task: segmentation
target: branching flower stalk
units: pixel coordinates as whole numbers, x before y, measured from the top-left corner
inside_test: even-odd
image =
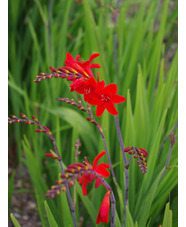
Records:
[[[105,136],[100,124],[96,121],[89,105],[87,105],[87,110],[85,107],[84,108],[80,99],[78,99],[78,103],[75,102],[74,99],[62,98],[57,98],[57,100],[62,101],[75,106],[79,108],[81,110],[87,113],[90,117],[87,117],[87,120],[95,125],[96,125],[97,128],[104,142],[104,144],[106,152],[108,159],[109,164],[110,166],[111,172],[113,179],[119,197],[120,199],[120,196],[118,186],[117,180],[114,172],[113,167],[111,160],[110,154],[108,148]]]
[[[126,206],[128,206],[129,174],[129,170],[128,170],[132,155],[137,161],[142,173],[147,173],[147,160],[144,158],[149,154],[142,148],[130,147],[124,148],[124,145],[118,120],[118,112],[115,106],[117,104],[125,102],[125,97],[121,96],[117,94],[118,89],[116,84],[110,84],[106,85],[104,80],[100,81],[98,73],[97,81],[90,69],[102,67],[97,63],[92,63],[93,60],[99,56],[99,53],[95,53],[90,56],[88,61],[81,60],[78,54],[74,60],[73,56],[69,53],[66,54],[65,66],[55,69],[50,66],[49,68],[51,73],[39,73],[34,81],[37,83],[45,79],[58,78],[66,79],[71,82],[70,86],[71,92],[75,91],[80,94],[83,95],[84,101],[88,103],[87,108],[84,108],[80,99],[79,99],[77,104],[73,99],[63,98],[57,98],[57,100],[62,101],[75,106],[88,114],[87,120],[95,125],[103,139],[106,151],[103,151],[96,156],[91,166],[86,157],[85,158],[84,164],[80,163],[76,163],[77,159],[79,145],[80,145],[78,140],[76,144],[76,151],[75,164],[69,165],[64,172],[63,164],[54,138],[49,129],[40,124],[36,117],[32,116],[33,120],[29,120],[23,113],[21,119],[13,115],[8,121],[9,123],[18,122],[24,122],[27,124],[36,124],[41,129],[36,129],[35,132],[43,132],[48,135],[54,146],[56,152],[50,151],[52,153],[45,154],[45,156],[57,159],[60,163],[62,180],[55,181],[57,185],[52,186],[46,195],[47,197],[52,198],[61,193],[61,191],[66,191],[75,227],[77,226],[75,211],[72,201],[69,188],[73,186],[76,179],[77,179],[79,184],[82,184],[82,192],[85,197],[87,194],[87,184],[95,180],[95,187],[104,186],[107,192],[104,197],[99,210],[96,222],[97,225],[101,222],[105,223],[109,222],[110,199],[111,201],[111,227],[115,227],[115,198],[112,189],[104,179],[110,176],[110,172],[106,169],[110,168],[112,176],[120,201],[120,205],[124,204],[125,217],[127,218],[126,213]],[[119,141],[123,158],[125,170],[125,180],[124,203],[120,196],[119,189],[113,168],[105,136],[99,123],[95,119],[89,105],[93,105],[96,106],[96,116],[100,118],[106,109],[110,114],[114,116]],[[99,159],[107,153],[109,164],[105,163],[98,164]],[[125,152],[128,152],[131,156],[128,163]],[[117,1],[118,6],[120,1]]]
[[[46,127],[41,125],[37,118],[36,117],[32,115],[33,120],[30,120],[25,114],[21,113],[21,115],[23,119],[21,119],[14,115],[11,115],[12,118],[8,118],[8,123],[10,124],[14,123],[25,122],[25,124],[33,124],[39,127],[41,129],[36,129],[35,132],[40,133],[42,132],[47,134],[48,138],[49,137],[53,144],[54,145],[55,153],[51,151],[51,153],[44,154],[46,155],[44,156],[51,157],[52,157],[58,160],[59,161],[62,174],[66,173],[65,172],[60,154],[58,150],[57,145],[55,139],[50,130]],[[69,204],[72,215],[74,226],[77,227],[77,224],[75,210],[72,201],[68,184],[64,186],[66,186],[66,191]]]
[[[125,171],[125,185],[124,200],[124,204],[125,216],[127,220],[126,208],[128,205],[128,198],[129,182],[129,168],[128,170],[129,165],[128,164],[126,155],[124,151],[124,145],[122,137],[120,128],[118,118],[117,114],[115,117],[114,115],[116,127],[119,141],[121,149],[123,159],[124,163]]]

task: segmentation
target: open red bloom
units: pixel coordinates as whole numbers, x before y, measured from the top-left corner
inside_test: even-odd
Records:
[[[98,174],[106,178],[108,178],[110,175],[109,171],[106,169],[111,167],[110,166],[110,165],[106,163],[101,163],[97,165],[99,159],[107,152],[103,151],[101,153],[96,156],[93,162],[93,165],[90,164],[87,160],[87,158],[84,162],[88,168],[89,170],[93,170]],[[98,178],[92,173],[85,172],[82,176],[80,180],[79,181],[80,184],[82,184],[82,189],[83,195],[87,195],[87,183],[90,183],[95,179],[99,181],[100,179]]]
[[[109,84],[99,91],[100,96],[98,98],[92,105],[97,105],[96,114],[99,118],[102,115],[105,109],[111,114],[113,115],[117,115],[118,113],[114,105],[114,103],[121,103],[125,101],[125,97],[116,94],[117,92],[117,85],[115,84]]]
[[[91,71],[92,68],[100,68],[100,65],[97,63],[92,63],[91,65],[92,60],[100,55],[98,54],[100,53],[95,53],[91,55],[88,61],[83,61],[83,63],[81,59],[81,61],[78,61],[80,57],[80,55],[78,55],[75,59],[75,61],[73,57],[70,53],[67,53],[66,56],[66,58],[65,62],[66,66],[67,66],[75,70],[80,74],[85,77],[93,77],[93,73]]]
[[[97,82],[94,77],[91,77],[87,79],[85,78],[81,78],[77,80],[76,80],[70,85],[71,89],[71,92],[75,90],[77,92],[84,95],[84,100],[93,106],[96,101],[96,104],[101,104],[102,102],[100,98],[100,95],[98,91],[104,88],[105,82],[102,80],[100,83],[99,81]]]
[[[110,191],[108,191],[105,196],[102,203],[100,208],[99,211],[96,222],[96,224],[99,224],[100,222],[107,223],[109,222],[109,216],[110,200]]]

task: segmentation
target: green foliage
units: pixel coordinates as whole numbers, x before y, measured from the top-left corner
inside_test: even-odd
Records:
[[[120,1],[116,24],[112,19],[114,14],[117,1],[109,1],[101,0],[100,4],[106,7],[99,7],[99,1],[90,0],[79,3],[73,0],[63,1],[52,0],[54,1],[39,0],[35,1],[9,1],[9,115],[14,114],[18,116],[22,112],[28,116],[35,115],[41,123],[50,129],[55,137],[63,162],[66,166],[74,162],[75,143],[79,136],[82,143],[81,149],[82,153],[78,158],[79,163],[86,155],[90,163],[97,153],[105,149],[103,141],[95,126],[86,121],[87,114],[72,106],[56,101],[57,97],[65,97],[77,99],[77,94],[70,92],[68,81],[57,78],[43,81],[38,84],[33,83],[34,77],[40,72],[49,72],[49,66],[56,68],[64,66],[66,52],[70,52],[74,57],[80,54],[83,59],[87,60],[92,53],[99,52],[101,56],[94,61],[101,64],[101,68],[95,70],[93,74],[100,73],[100,80],[104,79],[106,83],[116,83],[118,87],[118,94],[126,96],[126,102],[117,106],[120,125],[125,147],[130,146],[142,147],[148,151],[147,174],[143,175],[133,158],[129,168],[129,204],[127,208],[127,226],[157,226],[162,223],[166,226],[177,226],[177,193],[176,189],[178,182],[178,149],[177,138],[172,150],[170,164],[162,178],[161,175],[166,163],[170,143],[170,139],[165,140],[175,125],[178,119],[178,88],[177,84],[178,76],[177,29],[177,2],[169,0],[162,1],[154,0]],[[9,133],[13,139],[10,143],[16,141],[19,171],[21,177],[21,166],[25,164],[29,173],[42,226],[68,226],[72,222],[65,193],[52,200],[44,197],[47,191],[59,177],[60,169],[57,161],[49,160],[43,155],[53,148],[46,136],[34,133],[35,125],[24,126],[20,124],[9,126]],[[97,119],[102,126],[108,145],[117,180],[122,192],[124,188],[124,168],[113,117],[105,112],[102,118]],[[79,221],[83,219],[83,227],[91,223],[95,224],[99,206],[99,202],[104,195],[104,190],[88,190],[90,194],[86,197],[82,195],[81,186],[77,184],[75,197],[76,203],[76,213]],[[116,226],[120,226],[122,221],[122,215],[116,192]],[[14,173],[9,180],[9,204],[13,192]],[[11,213],[11,219],[15,226],[19,226],[14,216]],[[108,183],[114,188],[113,182],[109,178]],[[117,41],[116,48],[114,43],[115,37]],[[96,108],[92,107],[93,114]],[[177,129],[173,132],[177,135]],[[13,212],[10,204],[10,212]],[[107,162],[107,157],[103,161]]]
[[[49,225],[52,227],[58,227],[58,226],[55,220],[49,207],[46,201],[44,201],[44,204],[47,215],[48,221],[49,221]]]
[[[11,212],[10,217],[11,219],[13,224],[14,224],[15,227],[22,227],[20,225],[12,213]]]
[[[166,205],[164,216],[163,223],[162,227],[163,226],[164,227],[172,227],[172,211],[169,209],[170,205],[168,202]]]

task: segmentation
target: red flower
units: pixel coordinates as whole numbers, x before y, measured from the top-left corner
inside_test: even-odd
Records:
[[[71,89],[71,92],[75,90],[77,92],[84,95],[84,100],[93,106],[96,101],[96,104],[100,104],[102,103],[100,95],[98,91],[104,88],[105,82],[103,80],[100,82],[98,81],[97,83],[94,77],[91,77],[87,79],[85,78],[81,78],[75,81],[70,85]]]
[[[115,84],[109,84],[99,91],[99,95],[100,94],[99,98],[92,103],[92,105],[97,105],[96,114],[99,118],[102,115],[105,109],[111,114],[113,115],[117,115],[118,113],[114,105],[114,103],[121,103],[125,101],[125,97],[116,94],[117,92],[117,85]]]
[[[105,196],[102,203],[100,208],[99,211],[96,222],[96,224],[99,224],[100,222],[107,223],[109,222],[109,216],[110,200],[110,191],[108,191]]]
[[[65,61],[66,66],[67,66],[75,70],[80,74],[85,77],[93,77],[93,73],[91,71],[92,68],[100,68],[100,65],[97,63],[92,63],[91,65],[92,60],[100,55],[99,54],[99,53],[92,54],[89,59],[88,61],[83,61],[83,63],[81,59],[81,61],[78,61],[80,57],[80,55],[78,55],[75,59],[74,61],[74,59],[70,53],[67,53],[66,56],[67,57]]]
[[[106,178],[108,178],[110,175],[109,170],[108,172],[107,168],[110,168],[109,164],[105,163],[100,163],[98,166],[97,164],[99,160],[99,159],[107,152],[103,151],[101,153],[96,156],[93,162],[93,165],[90,164],[87,160],[87,158],[84,162],[88,168],[89,170],[93,170],[94,171],[98,174]],[[101,185],[99,184],[100,178],[98,178],[92,173],[85,172],[82,176],[80,180],[79,179],[79,184],[82,184],[82,189],[83,195],[87,195],[87,183],[91,183],[95,178],[96,180],[96,185]]]

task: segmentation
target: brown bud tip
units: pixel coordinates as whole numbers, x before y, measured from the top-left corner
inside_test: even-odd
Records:
[[[77,181],[80,181],[82,177],[81,174],[78,174],[77,177]]]
[[[56,195],[60,195],[60,190],[57,190],[56,193]]]
[[[53,134],[51,132],[47,127],[43,126],[43,127],[49,134]]]
[[[64,185],[61,190],[64,192],[66,191],[66,187]]]
[[[127,152],[131,150],[133,148],[131,147],[126,147],[124,150],[124,152]]]
[[[40,133],[40,132],[44,132],[44,130],[40,129],[36,129],[35,132]]]
[[[139,150],[140,155],[144,157],[148,156],[148,152],[144,149],[142,148],[137,149]]]
[[[61,75],[61,78],[64,79],[68,77],[68,75],[63,75],[65,74]]]
[[[36,117],[32,115],[33,116],[31,116],[34,121],[38,121]]]
[[[39,75],[44,76],[46,74],[42,72],[40,73],[39,74]]]
[[[69,187],[72,187],[74,185],[74,181],[70,180],[72,181],[69,181]]]
[[[26,115],[22,113],[19,114],[24,118],[26,117]]]
[[[64,183],[66,182],[62,180],[61,180],[54,181],[56,182],[54,183],[59,185]]]
[[[50,153],[46,153],[45,156],[47,157],[56,158],[56,156],[54,154]]]
[[[26,121],[25,124],[32,124],[34,123],[30,121]]]
[[[56,72],[54,71],[56,70],[51,67],[53,66],[50,66],[49,69],[51,72],[52,73]]]
[[[170,139],[171,143],[171,147],[175,144],[176,140],[176,137],[174,133],[172,131],[172,134],[171,132],[169,136],[172,137]]]

